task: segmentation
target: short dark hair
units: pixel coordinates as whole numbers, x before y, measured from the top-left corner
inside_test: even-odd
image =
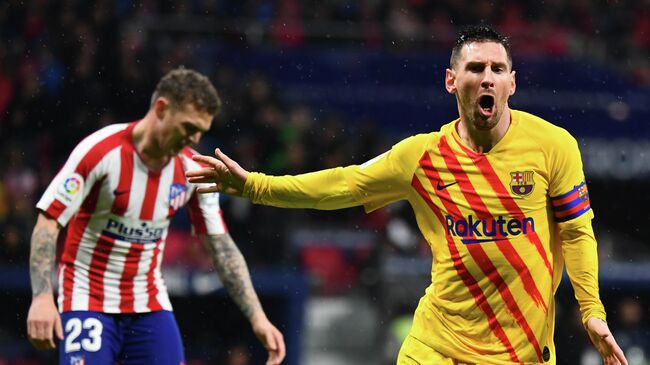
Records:
[[[150,101],[152,106],[156,99],[162,96],[166,97],[169,101],[172,108],[178,109],[183,107],[188,104],[193,104],[197,110],[205,111],[215,117],[221,109],[222,103],[217,91],[208,78],[195,70],[185,68],[181,66],[169,72],[160,79]]]
[[[461,51],[464,45],[475,42],[493,42],[501,44],[505,49],[508,59],[510,69],[512,69],[512,65],[511,46],[508,38],[502,35],[490,26],[484,25],[480,25],[476,26],[469,26],[464,28],[460,31],[452,49],[450,61],[450,68],[454,68],[459,60]]]

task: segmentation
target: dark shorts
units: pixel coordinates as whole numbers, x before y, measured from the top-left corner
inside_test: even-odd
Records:
[[[113,365],[118,362],[122,365],[141,364],[154,364],[175,365],[184,364],[184,357],[181,339],[178,327],[172,312],[168,311],[134,314],[110,314],[86,311],[72,311],[61,314],[62,324],[64,331],[64,340],[59,343],[59,360],[62,365],[92,364]]]

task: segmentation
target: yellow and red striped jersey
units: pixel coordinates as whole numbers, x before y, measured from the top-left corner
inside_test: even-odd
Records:
[[[386,153],[360,166],[351,166],[295,176],[273,177],[257,173],[250,174],[243,193],[257,203],[277,206],[334,209],[362,204],[368,212],[399,200],[407,200],[413,208],[418,225],[432,252],[431,282],[416,311],[411,335],[440,353],[464,362],[486,364],[538,363],[555,364],[555,351],[553,343],[554,311],[553,296],[561,279],[564,262],[574,287],[585,321],[591,317],[606,318],[598,293],[596,244],[591,227],[592,214],[577,142],[564,130],[526,112],[511,110],[511,123],[504,137],[487,153],[475,153],[463,143],[457,131],[457,120],[443,126],[439,132],[417,135],[401,141]]]

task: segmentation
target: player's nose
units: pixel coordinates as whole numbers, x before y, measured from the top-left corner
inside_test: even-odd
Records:
[[[189,137],[189,141],[193,144],[197,144],[200,140],[201,136],[202,138],[202,133],[200,132],[196,132]]]
[[[489,68],[487,66],[483,73],[483,77],[481,82],[481,86],[484,88],[489,88],[494,87],[494,82],[495,78],[494,77],[494,72]]]

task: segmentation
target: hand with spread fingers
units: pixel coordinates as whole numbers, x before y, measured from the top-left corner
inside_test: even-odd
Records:
[[[587,331],[592,342],[602,357],[605,365],[629,365],[622,350],[617,343],[607,325],[604,321],[598,318],[592,317],[587,321]]]
[[[217,148],[215,151],[216,158],[203,155],[196,155],[192,156],[193,160],[206,165],[206,167],[196,170],[186,172],[186,176],[191,183],[211,183],[215,185],[208,187],[201,187],[197,188],[198,193],[221,192],[231,195],[242,196],[244,185],[248,176],[249,172],[243,169],[238,163],[231,159]]]

